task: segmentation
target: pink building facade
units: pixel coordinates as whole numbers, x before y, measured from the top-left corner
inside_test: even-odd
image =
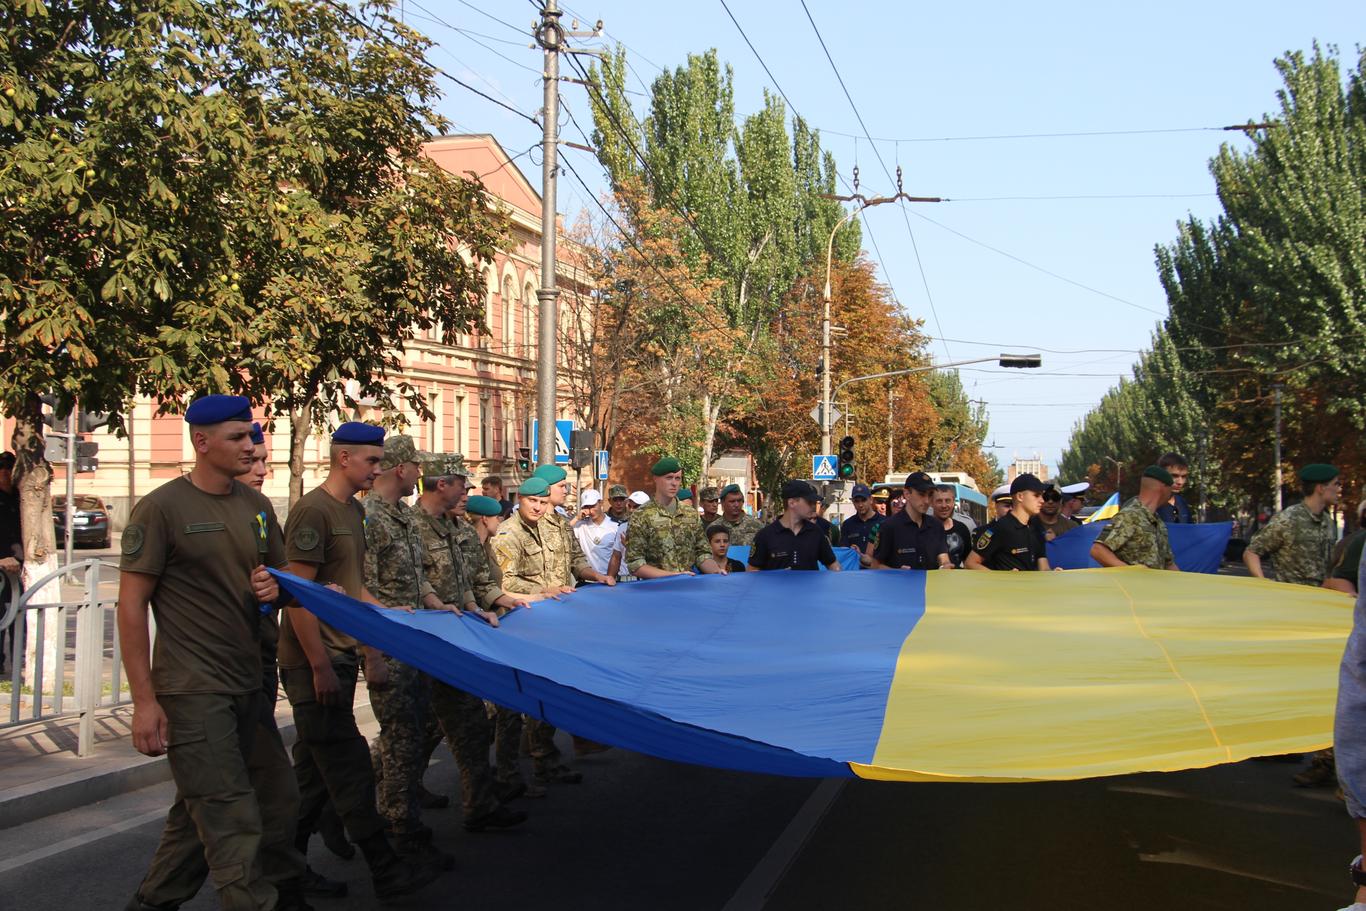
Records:
[[[517,467],[519,451],[532,447],[538,327],[537,289],[540,285],[541,196],[491,135],[461,135],[433,140],[424,150],[438,165],[456,175],[476,174],[508,218],[508,243],[482,271],[486,330],[460,334],[446,343],[437,330],[411,342],[403,355],[402,379],[418,388],[434,417],[424,420],[405,407],[401,418],[421,449],[462,454],[478,478],[496,474],[513,486],[524,477]],[[156,416],[154,402],[143,399],[134,402],[126,419],[131,432],[126,440],[99,430],[86,437],[100,444],[98,472],[77,475],[76,493],[100,495],[110,506],[118,529],[135,499],[188,469],[194,460],[181,418]],[[288,426],[282,419],[267,435],[273,469],[264,490],[280,507],[288,502]],[[560,235],[557,280],[563,295],[583,291],[575,248]],[[304,490],[315,487],[327,469],[327,431],[312,434],[307,445]],[[362,408],[360,415],[336,414],[328,429],[345,420],[379,418],[376,408]],[[64,465],[54,466],[53,494],[65,490]],[[13,420],[6,418],[0,430],[7,445],[13,433]],[[560,395],[560,418],[571,418],[567,395]]]

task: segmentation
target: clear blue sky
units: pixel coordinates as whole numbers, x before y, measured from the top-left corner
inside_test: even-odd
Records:
[[[916,5],[806,1],[871,136],[875,143],[889,171],[903,166],[907,193],[958,200],[909,208],[888,206],[866,212],[865,249],[880,248],[880,273],[907,311],[924,320],[937,360],[961,360],[1008,351],[1043,351],[1042,371],[1002,371],[991,364],[962,371],[965,388],[988,404],[994,451],[1002,463],[1036,452],[1055,465],[1074,424],[1131,365],[1167,306],[1153,266],[1153,244],[1168,242],[1189,212],[1208,219],[1219,211],[1207,162],[1224,141],[1246,148],[1242,134],[1195,129],[1245,122],[1276,110],[1274,57],[1312,44],[1337,44],[1351,63],[1364,32],[1361,2],[1242,3],[1054,4]],[[894,192],[850,107],[798,1],[728,0],[730,8],[798,112],[821,132],[847,180],[857,159],[865,193]],[[536,10],[529,0],[404,0],[405,16],[439,43],[430,59],[448,72],[530,114],[541,106],[540,54],[525,47]],[[602,0],[573,0],[566,9],[585,20],[603,19],[608,40],[622,41],[642,81],[713,46],[734,69],[737,114],[753,112],[772,83],[717,0],[678,5]],[[443,79],[448,90],[443,109],[461,131],[493,133],[513,155],[540,140],[533,125]],[[560,210],[572,219],[591,205],[571,176],[561,180]],[[1138,130],[1171,132],[927,142],[915,139]],[[603,188],[601,171],[590,155],[563,149],[596,192]],[[587,129],[586,89],[566,83],[563,98]],[[538,149],[517,162],[539,184]],[[644,89],[633,81],[638,114],[645,113]],[[1003,199],[1002,197],[1135,197],[1099,199]],[[566,121],[564,137],[582,141]]]

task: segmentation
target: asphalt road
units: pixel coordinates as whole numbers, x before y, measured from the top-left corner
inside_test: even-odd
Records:
[[[547,799],[519,802],[533,817],[520,829],[494,834],[464,834],[457,809],[425,813],[443,847],[459,856],[459,868],[418,896],[387,908],[574,909],[882,909],[886,908],[965,909],[1218,909],[1304,911],[1340,908],[1350,894],[1344,869],[1354,852],[1354,829],[1330,791],[1290,788],[1291,764],[1250,762],[1207,770],[1070,783],[1006,784],[898,784],[856,781],[824,783],[705,769],[616,751],[580,760],[584,784],[555,787]],[[17,828],[0,830],[0,908],[40,911],[117,908],[135,888],[155,845],[172,789],[165,784]],[[318,908],[375,908],[362,860],[341,861],[315,843],[309,861],[324,874],[349,881],[353,895],[344,901],[316,901]],[[454,794],[456,770],[443,747],[428,774],[428,787]],[[205,890],[187,909],[215,909],[214,896]]]

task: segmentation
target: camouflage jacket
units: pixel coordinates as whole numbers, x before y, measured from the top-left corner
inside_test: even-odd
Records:
[[[475,600],[467,564],[456,537],[454,523],[443,516],[435,516],[420,507],[414,509],[423,546],[423,569],[436,594],[444,603],[453,604],[463,609],[464,605]]]
[[[633,574],[646,564],[658,569],[671,572],[689,571],[694,565],[711,557],[696,510],[687,504],[674,503],[669,511],[653,500],[637,510],[631,517],[627,533],[627,567]]]
[[[501,610],[494,607],[494,602],[505,593],[501,588],[502,574],[492,557],[488,545],[480,541],[476,530],[467,520],[452,520],[457,545],[461,552],[476,601],[482,610]]]
[[[572,579],[568,584],[573,584],[573,577],[582,578],[584,573],[592,570],[592,566],[584,553],[570,522],[564,517],[552,510],[539,521],[541,525],[552,525],[558,530],[563,542],[552,548],[555,564],[553,570],[556,576],[567,575]]]
[[[752,516],[743,514],[739,522],[732,523],[723,516],[718,517],[717,522],[727,527],[730,531],[729,544],[733,546],[751,546],[755,535],[764,527],[764,523]]]
[[[555,557],[555,547],[563,547],[563,537],[558,528],[543,519],[534,524],[525,522],[519,512],[502,523],[492,540],[495,561],[503,575],[503,588],[505,592],[529,594],[539,593],[551,588],[573,585],[573,578],[568,573],[568,557]],[[560,573],[555,572],[556,565],[562,566]]]
[[[1317,587],[1321,585],[1328,572],[1334,540],[1334,528],[1326,509],[1316,516],[1301,502],[1279,512],[1250,542],[1248,549],[1261,558],[1273,558],[1277,580],[1286,582]]]
[[[1134,502],[1121,509],[1108,526],[1102,530],[1096,540],[1110,548],[1118,558],[1131,565],[1141,565],[1156,569],[1165,569],[1174,562],[1165,524],[1141,504]]]
[[[396,607],[420,607],[423,596],[434,591],[423,571],[423,546],[418,526],[418,517],[413,509],[401,501],[389,504],[376,494],[365,499],[365,526],[366,548],[364,564],[364,581],[371,595],[382,605]]]

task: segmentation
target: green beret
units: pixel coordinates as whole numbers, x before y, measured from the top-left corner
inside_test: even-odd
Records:
[[[733,483],[727,485],[720,490],[719,496],[723,498],[731,494],[743,494],[743,492],[738,484]]]
[[[1315,463],[1304,466],[1299,473],[1300,479],[1307,483],[1327,483],[1340,475],[1339,469],[1332,465],[1321,463]]]
[[[567,478],[567,473],[565,469],[559,465],[549,464],[539,466],[533,473],[531,477],[538,477],[544,479],[549,486],[563,481]]]
[[[549,485],[543,477],[538,477],[533,475],[521,484],[517,490],[518,494],[524,496],[532,496],[543,497],[548,495]]]
[[[679,492],[677,498],[678,500],[683,501],[691,500],[692,496],[691,490],[687,488],[682,488]]]
[[[1173,486],[1173,479],[1170,473],[1165,469],[1156,465],[1151,465],[1144,470],[1142,476],[1146,478],[1151,478],[1156,480],[1167,486]]]
[[[474,515],[490,517],[500,516],[503,512],[500,503],[495,499],[480,495],[469,496],[466,506],[467,512]]]
[[[652,474],[656,477],[681,471],[682,467],[678,460],[672,457],[664,457],[657,462],[651,469]]]

